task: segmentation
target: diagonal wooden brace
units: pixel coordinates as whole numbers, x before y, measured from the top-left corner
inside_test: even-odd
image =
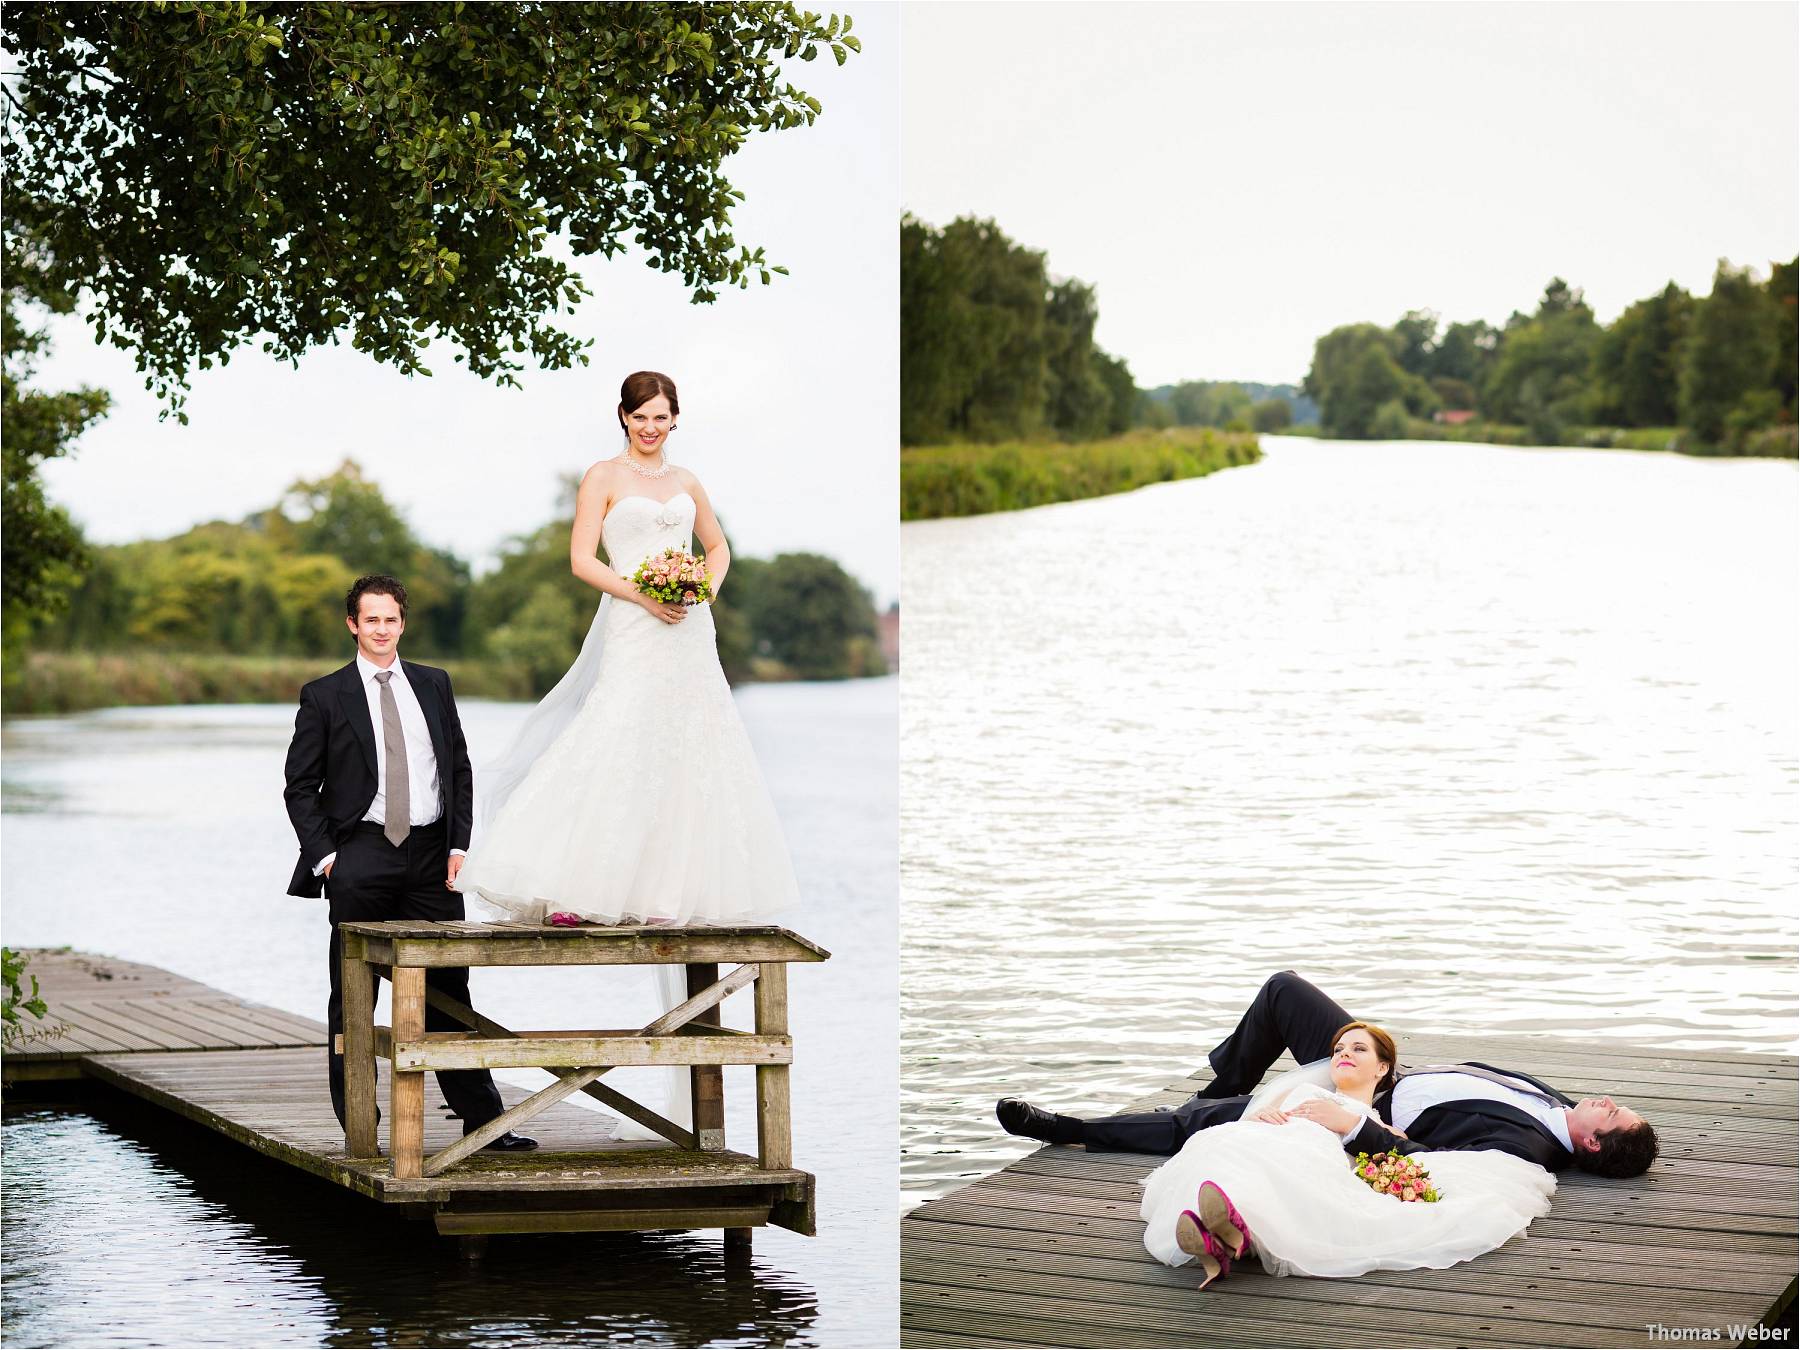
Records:
[[[605,1084],[596,1081],[586,1084],[581,1091],[626,1117],[664,1137],[679,1147],[690,1150],[696,1147],[694,1134]],[[467,1026],[495,1039],[518,1038],[518,1034],[445,994],[427,987],[427,1002]],[[546,1067],[546,1071],[562,1078],[579,1072],[579,1070]]]
[[[587,1086],[609,1071],[607,1066],[569,1071],[551,1084],[471,1132],[424,1162],[423,1176],[435,1176],[552,1105]],[[761,972],[756,964],[744,964],[645,1026],[636,1034],[641,1037],[662,1036],[682,1026],[701,1013],[719,1004],[726,997],[756,980]]]

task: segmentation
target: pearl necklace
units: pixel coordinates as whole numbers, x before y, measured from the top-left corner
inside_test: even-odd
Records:
[[[658,479],[666,475],[673,466],[666,458],[666,453],[660,451],[661,461],[659,467],[653,470],[644,468],[638,463],[635,454],[628,450],[615,461],[623,464],[636,474],[647,479]]]

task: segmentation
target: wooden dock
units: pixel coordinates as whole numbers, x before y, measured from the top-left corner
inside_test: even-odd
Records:
[[[1375,1272],[1352,1280],[1272,1278],[1253,1261],[1203,1292],[1195,1269],[1163,1267],[1143,1249],[1139,1183],[1161,1160],[1144,1155],[1047,1146],[986,1178],[918,1208],[902,1224],[902,1342],[908,1346],[1260,1347],[1265,1346],[1646,1346],[1660,1343],[1652,1327],[1719,1329],[1711,1344],[1738,1344],[1728,1330],[1792,1317],[1796,1266],[1796,1064],[1794,1058],[1518,1038],[1397,1037],[1404,1062],[1479,1061],[1522,1066],[1572,1094],[1606,1092],[1648,1116],[1662,1140],[1661,1156],[1648,1175],[1626,1182],[1563,1171],[1552,1212],[1504,1248],[1443,1271]],[[1211,1077],[1203,1071],[1123,1110],[1173,1105],[1187,1098]],[[1793,1332],[1746,1341],[1750,1345],[1793,1345]]]
[[[396,1180],[387,1157],[350,1157],[326,1089],[324,1024],[244,1000],[155,967],[75,951],[31,950],[27,974],[38,977],[56,1035],[32,1041],[4,1057],[6,1084],[82,1079],[126,1093],[206,1127],[273,1159],[433,1224],[440,1233],[476,1237],[491,1233],[722,1228],[730,1235],[770,1223],[811,1231],[814,1184],[812,1174],[724,1148],[682,1149],[654,1140],[613,1140],[598,1113],[559,1102],[533,1116],[530,1131],[541,1146],[531,1153],[476,1153],[436,1176]],[[424,1074],[424,1147],[443,1150],[461,1138],[461,1122],[448,1114],[433,1078]],[[503,1083],[497,1085],[509,1109],[531,1094]],[[389,1066],[378,1068],[380,1099],[388,1099]]]

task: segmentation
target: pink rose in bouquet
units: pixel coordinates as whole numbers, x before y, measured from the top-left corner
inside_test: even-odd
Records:
[[[1370,1154],[1359,1151],[1352,1165],[1354,1173],[1379,1194],[1388,1194],[1404,1202],[1437,1202],[1442,1195],[1432,1183],[1428,1172],[1424,1167],[1406,1155],[1389,1152]]]
[[[678,603],[691,605],[710,601],[714,597],[704,561],[681,549],[670,548],[641,562],[631,578],[639,592],[662,603]]]

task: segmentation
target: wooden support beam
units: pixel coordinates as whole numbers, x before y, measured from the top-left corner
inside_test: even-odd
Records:
[[[694,1149],[695,1143],[693,1133],[603,1083],[596,1081],[584,1085],[582,1092],[642,1126],[655,1132],[681,1148]],[[500,1039],[522,1035],[541,1035],[545,1033],[516,1033],[446,994],[427,986],[427,1002],[485,1036]],[[549,1072],[559,1077],[567,1076],[572,1070],[550,1067]]]
[[[582,1068],[558,1080],[495,1118],[470,1131],[464,1137],[424,1162],[424,1176],[435,1176],[519,1124],[607,1073],[613,1064]],[[717,1004],[732,991],[758,978],[755,966],[745,966],[702,990],[643,1028],[639,1036],[648,1039],[664,1037]],[[683,1043],[692,1046],[706,1045],[705,1039]],[[396,1045],[397,1057],[404,1047]]]
[[[691,1103],[695,1138],[701,1151],[722,1151],[725,1147],[725,1132],[722,1070],[698,1061],[689,1061]],[[718,983],[717,964],[691,961],[686,967],[686,983],[691,996]],[[719,1026],[720,1015],[715,1005],[696,1015],[692,1021],[702,1026]],[[748,970],[754,978],[757,967],[747,965],[734,972],[734,977]]]
[[[756,1072],[758,1151],[760,1164],[767,1169],[792,1167],[790,1076],[789,1064],[771,1062],[758,1065]],[[787,974],[785,964],[771,963],[762,967],[755,994],[755,1025],[759,1038],[776,1036],[786,1039],[788,1031]]]
[[[345,1093],[345,1152],[348,1157],[361,1158],[378,1156],[375,1050],[371,1026],[375,1004],[376,973],[364,958],[364,940],[353,935],[341,936],[340,982],[344,1023],[343,1042]]]
[[[611,1209],[580,1211],[439,1211],[434,1218],[438,1232],[447,1235],[644,1230],[664,1228],[675,1229],[725,1228],[729,1244],[732,1231],[742,1232],[747,1246],[749,1229],[768,1223],[767,1206],[752,1207]]]
[[[460,1069],[628,1067],[657,1066],[695,1066],[697,1072],[723,1065],[761,1065],[790,1063],[792,1056],[792,1039],[785,1036],[749,1036],[738,1038],[671,1036],[624,1038],[608,1037],[502,1038],[490,1039],[396,1039],[393,1056],[394,1068],[406,1071]]]
[[[390,1079],[390,1147],[393,1176],[398,1179],[418,1178],[422,1175],[424,1082],[422,1072],[403,1069],[396,1057]],[[414,1040],[424,1032],[425,999],[425,971],[418,967],[396,966],[393,970],[392,1014],[394,1040],[398,1044]]]

